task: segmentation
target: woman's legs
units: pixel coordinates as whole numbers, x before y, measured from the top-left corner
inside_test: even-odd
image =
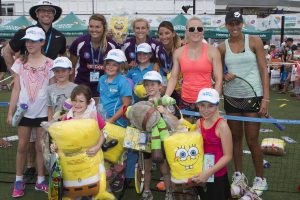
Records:
[[[259,142],[259,135],[260,123],[254,122],[244,122],[245,136],[249,149],[251,152],[252,159],[255,169],[257,178],[258,177],[263,177],[263,156],[261,148]],[[255,117],[255,118],[259,117],[257,113],[245,113],[244,116],[249,117]]]

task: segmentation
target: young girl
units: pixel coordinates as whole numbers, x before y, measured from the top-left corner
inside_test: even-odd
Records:
[[[34,189],[43,191],[47,193],[48,191],[48,185],[44,174],[43,157],[40,143],[42,132],[40,125],[42,121],[47,121],[47,87],[50,82],[54,82],[53,73],[49,70],[52,67],[53,61],[42,54],[42,50],[45,39],[45,32],[40,28],[37,27],[27,28],[25,36],[21,39],[26,40],[25,44],[27,49],[24,57],[16,60],[12,67],[14,74],[14,85],[10,101],[7,122],[11,125],[13,113],[17,105],[24,103],[28,105],[28,109],[25,113],[18,126],[18,135],[19,139],[16,160],[16,178],[13,189],[12,194],[13,197],[19,197],[24,195],[25,183],[23,180],[23,169],[25,162],[26,156],[31,130],[32,128],[36,127],[36,144],[35,142],[38,178]]]
[[[132,90],[127,79],[120,73],[122,69],[122,65],[126,62],[126,58],[122,50],[116,49],[112,49],[114,50],[109,51],[105,59],[104,66],[105,74],[100,79],[98,85],[98,90],[100,93],[100,103],[103,107],[106,113],[106,121],[124,127],[128,126],[126,120],[122,117],[123,111],[123,106],[129,106],[131,103]]]
[[[156,99],[161,99],[161,96],[160,91],[162,87],[162,77],[158,72],[154,71],[149,71],[144,75],[143,80],[143,84],[146,90],[146,92],[148,96],[148,100],[150,101]],[[152,200],[153,196],[150,189],[151,177],[151,171],[152,163],[151,154],[147,153],[144,153],[145,163],[145,173],[144,192],[143,192],[141,200]],[[160,166],[160,170],[163,176],[164,181],[166,190],[166,193],[165,200],[173,200],[172,195],[170,191],[170,171],[166,159],[164,159],[162,164]],[[160,105],[158,107],[157,105],[157,110],[163,115],[168,115],[169,118],[177,120],[175,116],[172,116],[172,115],[168,109]]]
[[[71,94],[71,97],[72,107],[65,118],[65,120],[78,119],[85,119],[89,118],[97,120],[100,131],[104,128],[105,124],[105,123],[102,119],[102,117],[98,114],[97,113],[95,102],[92,97],[92,92],[90,88],[84,85],[79,85],[74,88]],[[90,148],[86,152],[88,156],[94,156],[100,149],[104,141],[104,134],[101,134],[101,136],[99,139],[98,143],[94,146]]]
[[[232,139],[231,132],[226,122],[219,114],[218,103],[219,105],[219,96],[218,92],[215,89],[207,88],[200,90],[196,103],[202,118],[197,121],[197,127],[199,127],[199,130],[203,137],[204,143],[204,154],[213,154],[215,158],[214,165],[213,167],[203,172],[196,176],[192,180],[196,183],[201,185],[204,187],[197,187],[197,190],[202,200],[226,200],[230,198],[230,187],[227,172],[227,165],[232,158]],[[214,174],[214,182],[207,182],[208,178]]]

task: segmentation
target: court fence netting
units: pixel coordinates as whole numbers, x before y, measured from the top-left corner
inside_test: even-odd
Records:
[[[299,192],[297,188],[300,184],[300,120],[289,120],[285,119],[281,120],[253,118],[242,118],[236,117],[231,120],[254,121],[261,121],[260,138],[260,142],[265,138],[273,138],[284,139],[285,141],[284,156],[264,155],[264,160],[268,162],[270,165],[266,164],[265,172],[265,176],[267,179],[270,191],[293,193]],[[15,162],[17,146],[17,128],[10,127],[6,122],[8,107],[8,102],[0,102],[0,138],[12,139],[12,147],[6,148],[0,148],[0,183],[10,183],[14,182],[15,176]],[[243,162],[244,172],[248,179],[250,185],[252,185],[252,180],[255,175],[254,168],[246,143],[244,145]],[[271,123],[279,122],[285,126],[286,130],[280,131]],[[233,172],[233,160],[229,167],[229,177]],[[196,115],[196,113],[187,113],[182,114],[192,115]],[[225,119],[231,116],[224,116]]]

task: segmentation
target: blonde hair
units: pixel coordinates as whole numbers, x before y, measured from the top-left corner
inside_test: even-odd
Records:
[[[93,14],[89,19],[89,23],[92,20],[100,21],[102,23],[103,27],[103,33],[101,39],[102,53],[106,51],[107,47],[107,40],[106,36],[107,28],[107,22],[105,17],[101,14]]]
[[[191,18],[187,20],[186,25],[186,29],[187,29],[190,22],[196,20],[194,21],[199,21],[202,25],[203,27],[203,23],[201,19],[195,16],[191,17]],[[185,39],[186,44],[189,43],[189,38],[186,33],[185,31],[184,41]]]
[[[132,23],[132,28],[135,29],[135,24],[138,22],[142,22],[146,23],[146,27],[149,29],[150,29],[150,25],[148,21],[149,20],[147,20],[143,18],[139,18],[135,19]]]

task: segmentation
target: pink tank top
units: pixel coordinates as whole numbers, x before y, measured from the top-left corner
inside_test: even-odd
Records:
[[[204,120],[202,117],[200,120],[200,124],[201,132],[203,137],[204,143],[204,153],[213,154],[215,157],[215,165],[223,155],[222,145],[221,140],[217,135],[216,137],[216,128],[218,124],[221,120],[225,120],[221,117],[214,123],[214,125],[208,129],[204,128],[203,122],[204,124]],[[227,167],[224,167],[215,173],[215,177],[219,177],[225,175],[227,172]]]
[[[181,93],[181,97],[185,102],[190,103],[195,103],[198,95],[199,91],[204,88],[212,88],[212,76],[213,66],[208,57],[207,52],[207,44],[203,43],[202,44],[202,53],[198,59],[196,60],[192,60],[188,57],[187,53],[188,45],[183,46],[183,51],[180,60],[180,64],[181,70],[183,77],[182,89]]]

